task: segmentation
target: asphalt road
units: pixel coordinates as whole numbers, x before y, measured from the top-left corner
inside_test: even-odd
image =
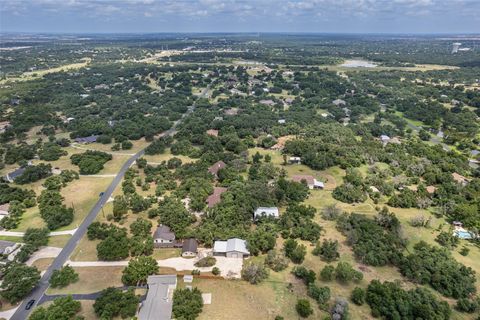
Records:
[[[144,150],[141,150],[126,161],[112,182],[104,193],[100,198],[65,246],[46,271],[42,277],[39,283],[23,301],[10,319],[15,320],[23,320],[27,319],[34,306],[30,310],[26,310],[25,307],[28,302],[33,299],[35,300],[35,305],[42,300],[49,285],[49,281],[53,271],[61,268],[72,254],[78,243],[86,233],[89,226],[94,221],[104,205],[105,205],[118,185],[120,183],[129,167],[134,164],[136,160],[144,155]],[[183,114],[181,119],[175,122],[171,128],[161,134],[161,136],[175,135],[176,128],[186,116],[194,111],[194,105],[188,107],[187,113]],[[207,87],[198,97],[204,97],[208,94],[209,87]]]

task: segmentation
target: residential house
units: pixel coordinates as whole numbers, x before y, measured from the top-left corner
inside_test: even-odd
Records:
[[[229,258],[241,258],[247,257],[251,254],[247,249],[246,241],[238,238],[232,238],[225,241],[214,241],[213,255],[222,256]]]
[[[178,245],[175,241],[175,233],[171,231],[171,229],[167,226],[163,225],[159,225],[154,233],[153,237],[154,239],[154,246],[158,248],[167,247],[173,247]]]
[[[346,105],[346,101],[345,101],[341,99],[335,99],[337,100],[333,100],[332,103],[337,106],[344,106]]]
[[[309,175],[294,175],[292,178],[292,180],[296,182],[300,182],[305,181],[309,189],[323,189],[324,187],[324,183],[321,181],[316,180],[313,176]]]
[[[279,119],[278,122],[280,124],[285,124],[286,122],[286,120],[284,119]]]
[[[208,172],[213,175],[213,176],[217,178],[218,176],[218,172],[226,167],[226,164],[222,161],[220,160],[212,165],[212,166],[208,168]]]
[[[97,135],[91,135],[93,136],[83,137],[78,137],[73,140],[77,143],[85,144],[94,143],[97,141],[97,140],[99,136]]]
[[[221,187],[214,187],[214,190],[212,194],[208,196],[206,200],[207,204],[208,207],[211,208],[221,201],[221,194],[227,191],[227,188]]]
[[[292,156],[291,158],[290,156],[288,162],[291,164],[301,164],[301,157]]]
[[[186,239],[183,241],[182,250],[182,257],[192,257],[196,256],[197,252],[198,243],[196,239],[192,238],[188,238],[190,239]]]
[[[271,106],[275,105],[275,102],[273,100],[269,99],[267,100],[260,100],[259,103],[264,105]]]
[[[383,144],[387,144],[390,140],[390,137],[387,135],[382,135],[381,134],[380,139]]]
[[[9,203],[5,203],[5,204],[0,205],[0,220],[1,220],[7,216],[8,216],[9,212],[10,203],[9,205]]]
[[[258,207],[254,212],[254,218],[255,220],[262,217],[268,217],[279,218],[279,209],[276,207]]]
[[[217,137],[219,132],[219,131],[214,129],[210,129],[206,131],[206,134],[212,136]]]
[[[0,255],[8,255],[14,251],[19,247],[19,244],[14,242],[2,240],[0,240]]]
[[[455,172],[451,174],[454,180],[455,181],[460,184],[464,186],[466,186],[468,184],[470,179],[467,178]]]
[[[4,177],[6,181],[10,182],[14,182],[15,179],[23,174],[26,168],[25,167],[21,167],[9,173]]]
[[[175,275],[152,275],[147,278],[147,286],[148,290],[146,298],[140,305],[138,313],[138,320],[172,320],[173,293],[177,285],[177,276]]]

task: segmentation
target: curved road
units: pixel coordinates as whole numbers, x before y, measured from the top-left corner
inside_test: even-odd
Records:
[[[34,305],[30,310],[26,310],[25,307],[28,302],[33,299],[35,300],[35,305],[42,300],[49,285],[49,281],[53,271],[61,268],[68,259],[76,247],[78,243],[86,233],[88,227],[96,218],[101,209],[107,202],[116,188],[123,178],[128,168],[134,164],[136,160],[144,155],[144,150],[141,150],[126,161],[105,192],[100,198],[65,246],[46,271],[37,286],[32,291],[23,301],[10,319],[15,320],[23,320],[27,319],[29,314],[34,308]],[[168,136],[176,134],[176,128],[186,116],[194,111],[195,102],[193,105],[188,107],[188,111],[184,114],[183,114],[181,119],[175,122],[171,128],[161,134],[161,136]],[[199,96],[200,97],[204,97],[208,94],[209,87],[205,88]]]

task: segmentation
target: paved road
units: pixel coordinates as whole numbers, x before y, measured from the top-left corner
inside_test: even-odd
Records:
[[[49,286],[49,281],[53,271],[61,268],[69,258],[79,242],[85,234],[89,225],[93,222],[102,208],[106,203],[122,179],[129,167],[133,165],[137,159],[144,155],[144,150],[141,150],[128,159],[124,164],[107,189],[97,202],[90,212],[57,257],[43,275],[39,283],[23,301],[12,317],[9,319],[16,320],[23,320],[27,319],[30,312],[34,309],[33,307],[29,310],[25,310],[26,304],[33,298],[36,302],[36,303],[42,299]],[[176,128],[186,116],[194,111],[195,104],[191,105],[181,119],[175,122],[171,128],[161,134],[161,136],[175,135]],[[200,95],[199,97],[204,97],[208,94],[209,87],[207,87]]]

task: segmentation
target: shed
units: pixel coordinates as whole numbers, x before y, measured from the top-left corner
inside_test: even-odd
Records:
[[[186,239],[183,241],[182,252],[182,256],[185,257],[191,257],[196,256],[197,252],[198,243],[197,243],[196,239],[192,238],[188,238],[190,239]]]
[[[279,216],[279,211],[277,207],[258,207],[254,212],[254,219],[257,219],[263,217],[269,217],[278,218]]]

